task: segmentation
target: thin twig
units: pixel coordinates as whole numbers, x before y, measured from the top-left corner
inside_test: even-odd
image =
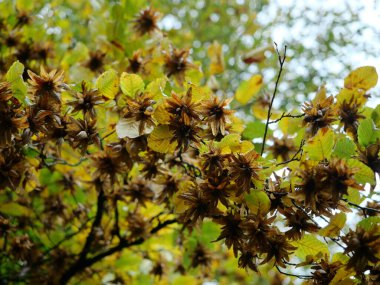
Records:
[[[341,199],[346,202],[350,205],[355,207],[361,210],[362,210],[364,215],[367,216],[366,210],[367,211],[372,211],[380,213],[380,210],[378,209],[362,206],[356,204],[348,201],[347,199]]]
[[[293,161],[300,161],[301,158],[302,157],[303,147],[305,143],[305,140],[302,140],[300,144],[299,148],[295,154],[290,159],[277,164],[275,165],[278,166],[282,165],[287,164]],[[301,153],[301,157],[300,158],[297,158],[296,156]]]
[[[310,275],[300,275],[288,273],[281,270],[277,264],[276,267],[276,268],[278,271],[280,273],[287,276],[296,277],[300,279],[311,279],[314,277]]]
[[[291,113],[286,114],[286,112],[283,112],[281,116],[278,119],[268,122],[268,124],[272,124],[276,123],[280,121],[284,118],[300,118],[305,116],[305,114],[295,115],[289,114]]]
[[[268,110],[266,123],[265,130],[263,138],[261,153],[261,157],[263,155],[265,147],[266,138],[268,130],[270,118],[272,114],[271,112],[274,100],[275,99],[278,88],[279,81],[283,70],[283,66],[286,58],[286,53],[287,47],[285,44],[284,53],[282,57],[275,42],[276,50],[277,51],[280,68],[275,85],[275,87],[271,100]]]

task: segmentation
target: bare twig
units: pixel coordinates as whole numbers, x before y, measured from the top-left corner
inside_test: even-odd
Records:
[[[263,138],[261,153],[261,157],[263,155],[265,147],[266,138],[268,130],[270,118],[272,114],[271,112],[274,100],[275,99],[278,88],[279,81],[283,70],[283,66],[286,58],[286,53],[287,47],[285,44],[284,53],[282,57],[275,42],[274,44],[275,44],[279,62],[280,66],[280,69],[278,73],[277,79],[275,84],[275,88],[272,96],[270,104],[268,109],[267,118],[264,135]]]
[[[350,202],[346,199],[341,199],[346,202],[350,205],[355,207],[361,210],[362,210],[363,213],[366,218],[367,216],[367,211],[373,211],[379,213],[380,213],[380,210],[378,209],[373,208],[369,207],[361,206],[354,203]]]
[[[277,164],[275,165],[278,166],[283,165],[289,163],[293,161],[299,161],[301,159],[303,150],[303,147],[305,143],[305,140],[302,140],[300,144],[299,148],[295,154],[290,159]],[[299,154],[301,154],[301,157],[297,158],[298,153]]]
[[[296,277],[300,279],[311,279],[314,277],[310,275],[300,275],[288,273],[281,270],[277,264],[276,267],[276,268],[278,271],[280,273],[287,276]]]
[[[300,118],[305,116],[305,114],[293,115],[289,113],[287,115],[286,112],[283,112],[281,116],[278,119],[268,122],[268,124],[272,124],[276,123],[280,121],[284,118]]]

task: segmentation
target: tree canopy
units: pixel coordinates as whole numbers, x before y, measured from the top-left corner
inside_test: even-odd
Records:
[[[355,44],[355,39],[343,35],[338,39],[332,22],[331,33],[318,39],[327,46],[320,51],[307,50],[301,38],[289,36],[287,43],[276,44],[268,33],[271,25],[296,22],[295,12],[279,13],[275,23],[269,23],[260,19],[271,10],[269,1],[145,1],[133,0],[111,1],[76,1],[72,0],[28,1],[0,1],[0,183],[0,284],[211,284],[336,284],[379,284],[380,222],[379,190],[376,184],[380,170],[380,106],[367,103],[376,96],[378,76],[375,66],[353,66],[348,61],[319,73],[318,64],[306,64],[336,57],[334,44]],[[356,12],[334,11],[344,30],[345,24],[359,22]],[[305,72],[297,73],[292,67],[303,64]],[[328,86],[339,84],[334,91]]]

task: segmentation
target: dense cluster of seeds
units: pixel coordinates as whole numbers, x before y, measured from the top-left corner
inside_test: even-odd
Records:
[[[92,275],[90,265],[122,249],[141,244],[167,225],[178,223],[178,248],[187,242],[183,232],[191,233],[200,228],[205,221],[211,221],[221,228],[214,242],[221,241],[232,253],[240,267],[258,272],[260,265],[267,264],[281,268],[292,266],[292,256],[305,236],[316,234],[321,228],[314,218],[333,218],[336,213],[351,211],[347,198],[353,191],[359,198],[366,182],[358,181],[358,174],[364,169],[380,173],[379,141],[360,146],[359,122],[367,118],[361,113],[364,103],[353,100],[334,103],[334,97],[319,95],[314,101],[305,103],[302,109],[304,116],[301,123],[305,128],[305,139],[313,139],[328,132],[339,131],[334,122],[342,124],[344,131],[356,144],[357,149],[353,155],[357,162],[356,168],[346,158],[337,156],[311,160],[295,147],[294,136],[275,137],[264,156],[259,155],[252,142],[241,138],[243,123],[229,106],[232,100],[213,93],[211,88],[187,82],[186,74],[197,66],[190,61],[189,50],[171,48],[160,53],[162,84],[146,79],[157,87],[146,87],[141,77],[145,76],[153,54],[137,50],[128,58],[127,75],[139,74],[116,86],[116,93],[109,97],[108,87],[80,80],[68,81],[65,73],[47,64],[54,53],[53,43],[25,43],[17,31],[32,22],[32,17],[20,11],[12,31],[1,32],[1,43],[14,50],[7,59],[13,66],[23,63],[27,72],[21,71],[19,79],[28,90],[21,98],[14,81],[7,80],[9,74],[1,74],[0,95],[0,189],[25,208],[38,209],[33,215],[6,215],[0,210],[0,237],[4,238],[3,247],[8,259],[10,272],[15,274],[15,280],[24,279],[33,282],[64,284],[77,274]],[[305,277],[313,284],[329,284],[338,275],[347,283],[352,275],[358,280],[373,282],[380,260],[380,245],[379,224],[374,224],[370,230],[359,227],[341,235],[342,226],[331,240],[344,247],[342,253],[347,259],[332,261],[330,257],[308,256],[303,265],[311,265],[311,273]],[[46,231],[69,227],[73,220],[85,222],[78,232],[86,236],[74,250],[58,245],[48,248],[32,234],[32,224]],[[132,23],[137,36],[152,36],[160,33],[157,23],[160,16],[152,7],[140,11]],[[206,245],[198,241],[189,254],[189,267],[200,268],[206,275],[213,262],[222,258],[212,253]],[[107,52],[96,50],[89,53],[89,58],[80,64],[101,78],[106,73]],[[149,273],[160,278],[169,270],[161,256],[155,260]],[[363,210],[365,216],[378,216],[379,204],[372,200]],[[84,189],[89,200],[75,201],[77,193]],[[185,275],[187,269],[180,263],[175,271]],[[278,174],[285,165],[276,163],[278,158],[291,170]],[[162,210],[157,216],[148,212],[155,207]],[[143,86],[135,88],[140,78]],[[70,194],[74,202],[67,203]],[[124,205],[123,213],[117,205]],[[51,190],[53,184],[59,191]],[[4,280],[13,280],[7,275]]]

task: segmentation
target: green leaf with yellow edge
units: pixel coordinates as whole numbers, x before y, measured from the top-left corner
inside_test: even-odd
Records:
[[[372,143],[375,143],[379,138],[380,140],[380,129],[375,128],[374,122],[371,118],[367,118],[363,120],[359,124],[358,128],[358,132],[357,130],[359,144],[366,147],[367,146]]]
[[[356,204],[360,204],[365,198],[366,197],[361,197],[360,192],[358,189],[355,189],[351,187],[349,187],[347,191],[348,193],[348,195],[345,195],[345,198],[350,202]]]
[[[190,83],[184,83],[185,89],[187,89],[191,88],[192,92],[192,102],[196,102],[197,103],[203,100],[205,100],[209,99],[212,93],[212,91],[206,86],[200,86]]]
[[[327,128],[321,128],[315,136],[309,139],[304,147],[304,151],[308,153],[310,159],[317,161],[330,158],[334,145],[334,133],[331,129]]]
[[[6,74],[6,80],[10,83],[12,91],[13,96],[19,100],[20,102],[24,102],[26,97],[27,89],[27,87],[24,81],[22,76],[24,71],[24,65],[18,61],[16,61],[11,66]]]
[[[117,74],[118,73],[114,70],[112,69],[105,72],[99,76],[96,82],[96,87],[102,95],[110,99],[114,99],[117,94],[119,90],[119,82]]]
[[[334,254],[332,258],[332,262],[340,261],[341,263],[346,264],[349,260],[350,258],[348,256],[341,252],[338,252]]]
[[[181,276],[175,277],[173,281],[170,283],[173,285],[184,285],[182,284],[190,285],[194,285],[199,284],[198,281],[198,279],[194,276],[189,275],[185,276]]]
[[[7,215],[14,216],[26,216],[31,214],[30,210],[28,208],[21,205],[15,202],[8,202],[10,203],[1,204],[0,207],[0,213]]]
[[[120,79],[120,86],[123,93],[124,94],[130,97],[134,97],[135,96],[137,92],[145,90],[144,89],[144,82],[142,78],[139,75],[135,74],[131,74],[124,72],[123,72]]]
[[[345,213],[338,213],[336,214],[330,218],[330,223],[324,228],[318,231],[319,235],[327,237],[334,237],[338,236],[340,231],[344,226],[347,218]]]
[[[334,148],[333,155],[338,157],[339,158],[351,158],[355,153],[355,143],[351,140],[345,137],[337,140],[337,141]]]
[[[295,254],[297,257],[303,260],[305,259],[307,255],[317,255],[318,253],[322,253],[323,257],[325,254],[329,256],[329,250],[326,244],[319,240],[313,235],[309,234],[305,234],[300,240],[293,241],[292,244],[293,245],[297,247]]]
[[[368,90],[373,87],[376,86],[378,79],[378,75],[375,67],[371,66],[366,66],[355,69],[354,71],[353,71],[345,78],[344,83],[344,87],[350,89],[359,89]]]
[[[371,216],[373,217],[369,217],[362,220],[357,224],[357,227],[360,227],[367,231],[368,231],[372,230],[377,224],[379,227],[380,223],[380,217],[378,216]]]
[[[235,98],[240,104],[244,105],[248,103],[260,90],[263,84],[263,79],[261,75],[253,75],[249,80],[245,81],[243,81],[237,89],[235,93]]]
[[[177,146],[177,141],[171,142],[171,138],[172,139],[174,135],[172,131],[170,130],[168,125],[158,125],[148,137],[148,147],[157,152],[164,153],[170,153],[174,152]]]
[[[270,200],[266,193],[263,191],[255,190],[250,193],[245,195],[245,200],[249,209],[250,209],[251,213],[257,215],[265,215],[269,212],[271,204]]]
[[[221,150],[223,154],[235,152],[241,152],[242,146],[241,138],[240,134],[230,134],[226,136],[216,145],[221,149]],[[249,149],[248,151],[253,149],[254,147],[252,144],[252,149]],[[243,145],[245,146],[244,148],[248,145]]]
[[[347,161],[347,165],[352,169],[353,168],[357,169],[355,174],[354,177],[357,182],[361,184],[370,183],[368,184],[374,185],[375,183],[375,177],[374,173],[371,168],[366,165],[358,160],[356,159],[350,159]]]
[[[375,124],[375,126],[380,127],[380,105],[377,105],[373,111],[371,115],[371,117]]]
[[[163,97],[165,87],[168,79],[165,77],[160,77],[162,78],[158,78],[148,84],[146,88],[146,92],[152,95],[153,99],[157,101]]]

